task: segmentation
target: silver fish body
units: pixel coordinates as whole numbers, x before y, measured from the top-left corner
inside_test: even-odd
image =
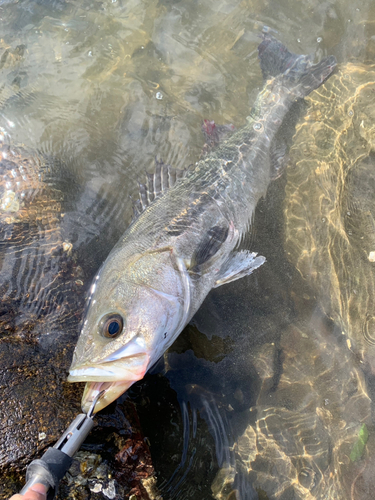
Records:
[[[266,34],[258,49],[262,69],[267,81],[258,97],[247,124],[223,142],[173,186],[167,189],[169,169],[162,169],[160,175],[153,177],[153,183],[161,183],[161,195],[151,202],[152,193],[143,193],[144,210],[130,226],[104,262],[93,284],[88,310],[74,355],[68,381],[87,381],[82,403],[83,408],[87,409],[99,391],[105,389],[105,394],[96,407],[96,412],[113,401],[133,383],[141,378],[173,342],[198,309],[211,289],[249,274],[266,260],[251,252],[235,250],[241,237],[248,229],[258,201],[266,192],[271,176],[269,153],[273,139],[291,105],[298,99],[303,98],[326,79],[335,67],[335,59],[330,57],[315,65],[311,64],[309,57],[292,55],[281,43]]]

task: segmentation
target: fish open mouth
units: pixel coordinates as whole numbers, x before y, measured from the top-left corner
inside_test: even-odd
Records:
[[[94,414],[107,406],[114,401],[126,391],[136,380],[132,381],[103,382],[88,382],[85,387],[81,404],[83,412],[87,413],[89,410],[96,396],[102,391],[104,391],[104,393],[99,399],[95,406]]]
[[[99,392],[104,391],[102,395],[95,406],[94,414],[107,406],[114,401],[128,389],[135,382],[142,379],[148,369],[149,357],[145,352],[142,355],[134,356],[130,358],[126,358],[91,366],[79,366],[71,369],[68,379],[69,382],[87,382],[82,398],[81,406],[83,411],[87,413]]]

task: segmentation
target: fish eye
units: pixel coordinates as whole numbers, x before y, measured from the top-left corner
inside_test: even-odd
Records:
[[[123,323],[124,325],[123,318],[118,314],[110,314],[101,319],[100,326],[100,332],[104,337],[109,338],[114,338],[118,336],[122,332],[123,328]]]

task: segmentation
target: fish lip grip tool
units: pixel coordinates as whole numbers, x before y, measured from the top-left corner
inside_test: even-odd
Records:
[[[33,461],[28,465],[26,475],[26,484],[19,494],[24,495],[28,489],[36,483],[40,483],[46,486],[47,490],[47,500],[53,500],[59,483],[71,465],[73,456],[79,449],[94,426],[93,420],[95,407],[98,401],[105,391],[101,391],[95,398],[88,412],[79,414],[69,426],[53,447],[48,448],[42,457]]]

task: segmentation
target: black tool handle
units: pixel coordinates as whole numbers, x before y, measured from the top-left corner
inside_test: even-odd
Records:
[[[55,448],[49,448],[44,454],[41,459],[37,459],[31,462],[27,468],[26,479],[26,483],[20,494],[22,495],[33,485],[37,483],[43,483],[47,488],[47,500],[52,500],[55,495],[56,489],[60,481],[70,467],[73,459],[65,453]]]

